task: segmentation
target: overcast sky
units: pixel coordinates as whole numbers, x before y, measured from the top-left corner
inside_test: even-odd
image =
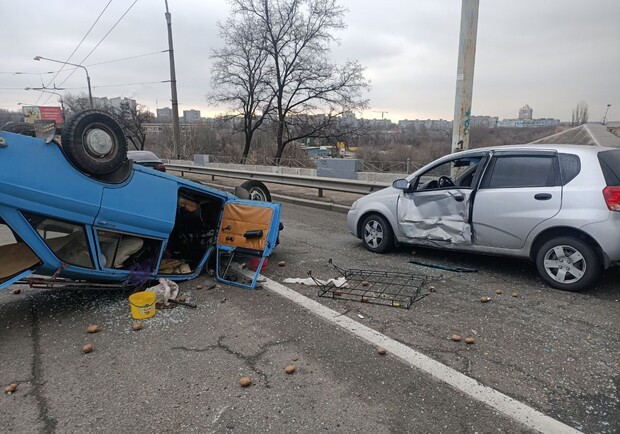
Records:
[[[549,117],[570,120],[572,109],[582,100],[589,104],[591,121],[599,121],[610,103],[608,119],[620,121],[620,0],[480,0],[472,114],[516,118],[519,108],[526,104],[533,108],[535,118]],[[384,118],[393,119],[453,119],[461,4],[461,0],[340,0],[350,10],[345,18],[348,28],[337,35],[341,43],[332,49],[333,60],[358,59],[366,68],[366,77],[371,80],[370,100],[372,108],[363,115],[367,118]],[[66,61],[110,0],[0,0],[2,59],[0,63],[0,108],[19,110],[19,104],[58,105],[57,96],[22,89],[46,85],[72,89],[60,92],[87,93],[84,69],[78,69],[68,78],[70,66],[50,82],[62,64],[32,60],[36,55]],[[86,58],[135,0],[113,0],[69,62],[85,65],[90,73],[94,97],[131,97],[152,110],[170,105],[170,84],[160,82],[170,79],[168,53],[142,55],[167,50],[167,32],[164,0],[138,0],[97,48]],[[172,20],[178,88],[179,110],[200,109],[204,117],[226,112],[226,108],[207,105],[205,96],[210,90],[210,50],[221,45],[215,23],[228,17],[229,7],[225,0],[168,0]],[[141,55],[133,59],[100,64],[104,62]]]

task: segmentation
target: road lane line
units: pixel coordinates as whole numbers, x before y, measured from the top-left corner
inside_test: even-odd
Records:
[[[264,287],[301,306],[318,316],[330,322],[339,326],[373,345],[384,347],[390,353],[409,365],[427,373],[436,379],[448,384],[465,394],[491,407],[506,416],[528,427],[543,433],[558,434],[580,433],[581,432],[538,411],[533,408],[475,380],[409,347],[331,309],[271,279],[266,278],[261,282]]]

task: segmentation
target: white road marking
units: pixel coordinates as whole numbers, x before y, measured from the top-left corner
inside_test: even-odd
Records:
[[[475,380],[419,352],[341,314],[273,280],[266,278],[262,285],[283,297],[305,308],[314,314],[326,320],[339,326],[373,345],[384,347],[391,354],[397,357],[410,366],[417,368],[429,374],[436,379],[448,384],[465,394],[491,407],[506,416],[528,427],[543,433],[554,433],[563,434],[581,432],[538,411],[533,408]]]

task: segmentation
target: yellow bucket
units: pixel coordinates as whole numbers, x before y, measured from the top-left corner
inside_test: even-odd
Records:
[[[155,310],[156,294],[152,292],[146,291],[141,291],[133,294],[129,296],[129,300],[131,308],[132,317],[135,319],[144,319],[149,318],[155,315]]]

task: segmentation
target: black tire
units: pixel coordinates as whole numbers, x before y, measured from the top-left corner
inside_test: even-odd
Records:
[[[1,127],[0,130],[32,137],[36,137],[36,132],[33,124],[26,123],[22,122],[8,122]]]
[[[250,200],[258,200],[262,201],[271,202],[271,197],[270,193],[268,189],[262,182],[255,180],[248,180],[241,184],[240,188],[241,187],[247,190],[250,194]]]
[[[126,137],[121,127],[115,119],[107,113],[94,110],[87,110],[76,115],[66,123],[63,128],[61,137],[63,150],[68,159],[82,172],[93,175],[104,175],[109,174],[119,169],[127,158],[127,142]]]
[[[538,251],[536,257],[536,264],[540,275],[550,286],[567,291],[581,291],[591,286],[600,276],[602,269],[600,260],[593,247],[580,239],[566,236],[552,239],[543,244]]]
[[[394,245],[394,235],[390,224],[383,216],[376,214],[372,214],[365,218],[362,224],[360,232],[361,237],[364,247],[368,250],[375,253],[383,253],[392,249]]]

